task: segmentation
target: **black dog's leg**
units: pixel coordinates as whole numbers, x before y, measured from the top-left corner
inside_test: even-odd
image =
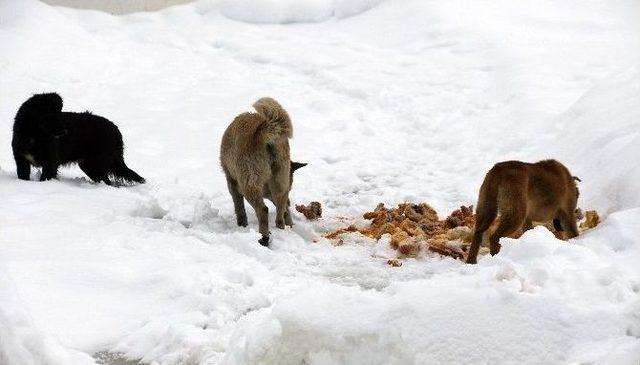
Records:
[[[96,182],[102,181],[107,185],[111,186],[113,185],[109,177],[110,166],[112,165],[112,160],[107,157],[102,157],[96,165],[95,173],[96,173]]]
[[[30,173],[31,167],[30,163],[23,155],[18,152],[14,152],[14,158],[16,163],[17,171],[18,178],[24,180],[30,180]]]
[[[52,179],[57,177],[58,170],[59,164],[59,137],[53,137],[47,144],[47,155],[48,159],[43,163],[42,174],[39,181],[44,181]]]
[[[40,179],[40,181],[46,181],[57,177],[58,170],[58,166],[56,163],[52,162],[48,162],[43,165],[42,172]]]
[[[108,167],[109,163],[99,158],[92,160],[86,160],[80,163],[79,166],[84,173],[92,180],[97,183],[101,182],[101,181],[108,185],[113,185],[108,176]]]

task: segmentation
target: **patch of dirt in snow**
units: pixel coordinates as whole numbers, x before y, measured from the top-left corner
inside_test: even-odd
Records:
[[[427,251],[459,260],[464,260],[467,251],[471,242],[475,223],[475,216],[472,205],[468,206],[462,206],[444,219],[439,219],[437,212],[427,203],[414,204],[410,203],[400,203],[397,208],[388,208],[381,202],[373,211],[364,213],[362,217],[367,220],[372,220],[370,224],[358,227],[354,224],[331,231],[323,236],[333,241],[335,246],[345,245],[345,240],[353,236],[348,233],[355,233],[380,241],[385,235],[389,236],[389,245],[398,252],[398,258],[411,257],[417,257],[420,253]],[[577,220],[582,222],[579,227],[581,233],[597,226],[600,222],[598,214],[595,210],[588,211],[583,215],[578,208]],[[534,222],[534,225],[542,225],[554,234],[556,238],[563,239],[564,235],[562,231],[557,231],[551,222],[544,223]],[[488,231],[487,236],[496,229],[500,222],[499,216],[493,223]],[[398,267],[403,264],[396,259],[389,259],[388,264],[394,267]],[[508,236],[517,239],[525,233],[520,229]],[[481,248],[481,254],[488,254],[487,248]],[[341,221],[345,221],[345,217],[341,217]]]
[[[105,351],[94,353],[93,357],[98,365],[143,365],[143,363],[137,360],[130,360],[125,358],[124,354]]]

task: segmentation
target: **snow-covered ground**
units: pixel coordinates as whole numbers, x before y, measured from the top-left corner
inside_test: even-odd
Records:
[[[93,364],[92,354],[105,351],[152,364],[636,364],[640,363],[640,6],[636,0],[583,1],[271,0],[203,0],[157,12],[115,16],[99,12],[52,7],[34,0],[0,0],[0,253],[0,364]],[[385,243],[362,239],[335,247],[320,234],[339,225],[336,216],[359,216],[379,203],[428,202],[444,215],[463,204],[473,204],[485,172],[497,161],[514,158],[533,161],[549,157],[560,159],[582,180],[580,207],[599,210],[604,220],[596,229],[566,243],[539,226],[518,240],[504,239],[500,255],[481,258],[475,267],[432,255],[406,260],[399,269],[388,266],[385,258],[394,255]],[[260,96],[277,97],[294,119],[293,159],[310,163],[297,172],[291,197],[296,203],[323,202],[324,219],[312,224],[296,213],[292,230],[272,230],[272,250],[259,246],[256,217],[249,208],[249,228],[236,228],[232,205],[218,162],[219,141],[226,125]],[[59,91],[69,111],[91,110],[116,122],[125,138],[127,164],[149,180],[145,185],[119,189],[89,182],[77,168],[62,169],[59,180],[41,183],[17,180],[10,146],[12,121],[18,106],[34,92]]]
[[[195,0],[40,0],[50,5],[65,6],[80,9],[88,9],[99,10],[114,14],[126,14],[135,12],[159,10],[171,6],[193,2]]]

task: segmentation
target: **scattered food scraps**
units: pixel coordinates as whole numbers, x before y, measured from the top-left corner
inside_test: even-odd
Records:
[[[585,221],[580,224],[579,227],[581,230],[585,230],[593,228],[597,226],[600,222],[600,218],[596,210],[590,210],[585,212]]]
[[[322,214],[322,208],[320,203],[316,201],[312,201],[308,206],[302,205],[296,205],[295,207],[297,211],[301,213],[309,220],[314,220],[320,218]]]
[[[463,261],[473,236],[475,217],[472,206],[462,206],[443,220],[439,219],[436,211],[426,203],[417,204],[405,203],[399,204],[397,208],[387,208],[381,202],[373,211],[365,213],[362,218],[373,220],[369,226],[362,228],[358,228],[353,225],[330,232],[325,237],[332,240],[339,240],[340,245],[345,243],[341,238],[344,233],[355,232],[378,241],[385,234],[389,234],[391,238],[389,243],[392,248],[398,251],[400,257],[416,257],[423,249],[432,252]],[[577,208],[576,213],[577,220],[586,219],[580,226],[581,231],[595,227],[600,221],[596,211],[588,211],[583,215],[581,210]],[[563,232],[555,231],[552,222],[543,225],[560,239],[564,238]],[[517,238],[523,234],[522,229],[512,233],[509,237]],[[499,224],[499,216],[493,223],[490,231],[494,230]]]
[[[470,242],[471,230],[475,222],[472,206],[465,206],[455,211],[444,220],[440,220],[435,210],[429,205],[425,203],[420,204],[400,203],[397,208],[387,208],[381,203],[372,211],[364,214],[363,218],[372,220],[371,224],[367,227],[360,229],[354,226],[343,228],[329,233],[325,237],[331,239],[337,239],[343,234],[349,232],[357,232],[365,236],[378,240],[385,234],[391,234],[390,246],[399,252],[400,256],[415,257],[424,249],[458,259],[464,257],[464,249],[468,245],[461,245],[460,242]],[[456,245],[451,245],[450,241],[455,241]]]
[[[403,264],[401,260],[395,259],[389,259],[388,261],[387,259],[387,264],[393,267],[399,267]]]

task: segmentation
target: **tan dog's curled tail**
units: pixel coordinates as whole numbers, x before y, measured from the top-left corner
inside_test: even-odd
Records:
[[[263,97],[256,101],[253,106],[257,112],[267,120],[266,127],[266,134],[269,140],[272,140],[281,137],[292,138],[293,132],[293,127],[289,115],[279,103],[275,99],[268,97]]]

